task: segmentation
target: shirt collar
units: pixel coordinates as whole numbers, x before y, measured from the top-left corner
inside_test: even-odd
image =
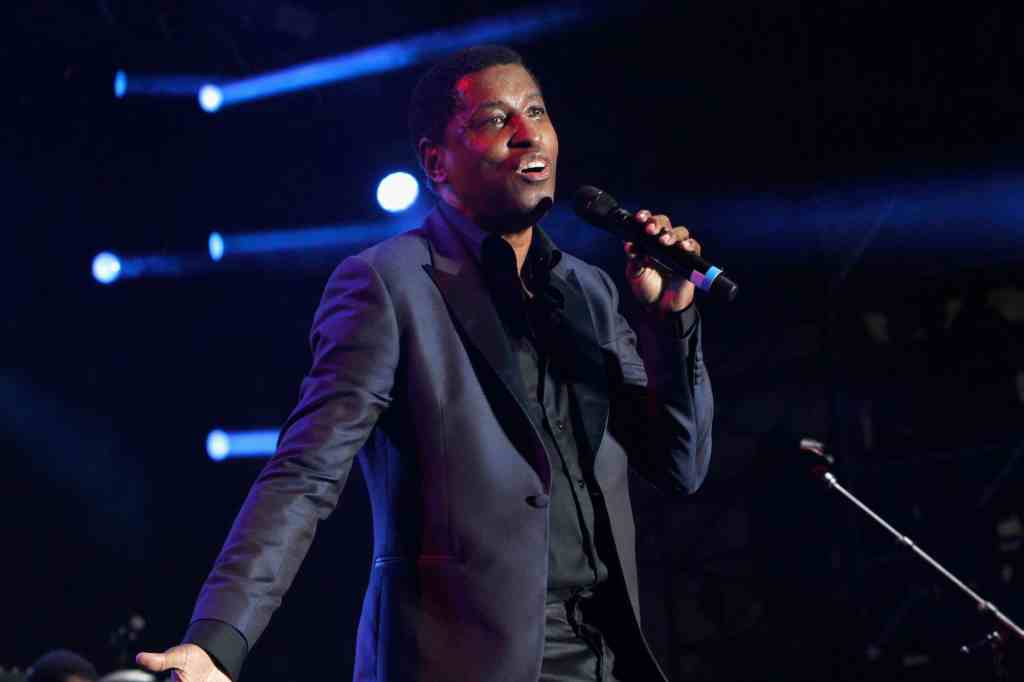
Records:
[[[509,267],[502,262],[509,262],[509,255],[514,270],[514,253],[511,246],[498,235],[484,230],[456,209],[442,200],[438,200],[438,209],[445,220],[454,230],[473,257],[486,273],[490,273],[497,268],[501,269]],[[530,278],[540,275],[545,277],[561,261],[562,253],[540,226],[536,224],[524,268],[524,275]]]

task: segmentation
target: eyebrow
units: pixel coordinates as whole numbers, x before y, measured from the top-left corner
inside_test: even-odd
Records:
[[[482,109],[499,106],[503,106],[507,103],[499,100],[490,100],[479,104],[473,111],[474,113]],[[525,98],[527,101],[535,99],[543,99],[542,93],[538,92],[529,93]]]

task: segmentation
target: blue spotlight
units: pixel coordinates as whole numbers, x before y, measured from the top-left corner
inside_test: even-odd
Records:
[[[223,430],[214,430],[209,433],[207,439],[206,444],[208,456],[215,461],[221,461],[229,455],[230,451],[230,438]]]
[[[103,284],[110,284],[117,280],[121,273],[121,261],[117,256],[109,252],[101,252],[93,259],[92,266],[92,274],[97,281]]]
[[[207,83],[200,88],[198,94],[198,100],[201,107],[205,112],[213,113],[219,110],[224,100],[222,89],[216,85]]]
[[[115,75],[114,82],[114,93],[116,98],[123,98],[127,90],[127,74],[122,70],[118,70]]]
[[[196,97],[202,86],[219,81],[219,76],[207,74],[148,74],[128,73],[123,70],[116,70],[113,83],[115,97],[120,98],[139,95],[144,96],[167,97]]]
[[[108,252],[101,252],[92,261],[92,274],[97,281],[103,284],[110,284],[116,281],[148,277],[179,277],[202,270],[207,260],[197,254],[176,255],[172,254],[134,255],[118,255]]]
[[[228,432],[218,429],[209,432],[206,442],[208,456],[214,461],[222,461],[229,458],[252,457],[263,457],[273,455],[276,449],[279,432],[275,430],[261,430]]]
[[[200,104],[204,110],[212,113],[221,107],[321,85],[408,67],[426,60],[476,44],[497,42],[541,34],[597,15],[597,11],[572,6],[537,8],[485,20],[448,30],[418,35],[367,48],[339,56],[326,58],[253,77],[221,84],[219,88],[211,83],[200,90]],[[210,101],[205,101],[202,94],[208,87],[216,90],[216,96],[210,94]]]
[[[394,172],[384,177],[377,186],[376,198],[381,207],[387,211],[394,213],[403,211],[410,207],[418,197],[419,187],[417,180],[407,172]]]
[[[359,223],[248,233],[222,235],[220,246],[222,258],[229,253],[233,255],[249,255],[320,249],[352,248],[367,245],[396,235],[413,228],[424,217],[413,210],[399,221],[393,218],[367,223]],[[213,259],[213,235],[211,235],[211,259]]]
[[[220,261],[224,253],[224,241],[222,236],[218,232],[214,232],[209,235],[208,244],[209,257],[215,262]]]

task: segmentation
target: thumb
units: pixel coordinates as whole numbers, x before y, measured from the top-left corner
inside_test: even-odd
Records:
[[[172,669],[180,669],[184,663],[184,657],[178,646],[172,648],[163,653],[142,652],[137,655],[135,661],[141,666],[153,672],[161,672]]]

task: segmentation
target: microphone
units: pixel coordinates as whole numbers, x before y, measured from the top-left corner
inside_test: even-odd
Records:
[[[626,241],[633,242],[637,250],[663,270],[687,277],[698,289],[729,301],[734,300],[738,292],[738,285],[727,277],[721,269],[711,264],[698,255],[662,244],[656,236],[646,233],[642,224],[636,221],[633,215],[620,207],[615,199],[600,189],[590,186],[581,186],[575,194],[575,211],[583,219],[595,226],[613,233]]]

